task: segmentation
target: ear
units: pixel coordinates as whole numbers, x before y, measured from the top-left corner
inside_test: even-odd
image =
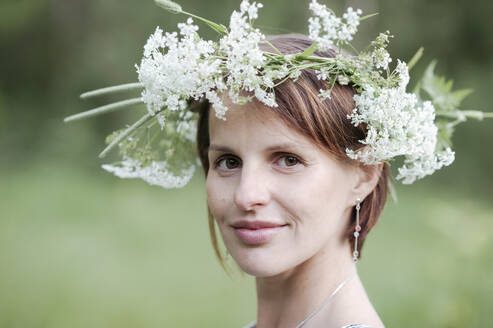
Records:
[[[373,165],[366,165],[361,163],[355,168],[356,172],[355,176],[355,180],[353,184],[352,191],[353,200],[359,199],[363,200],[368,196],[377,185],[383,170],[383,164]]]

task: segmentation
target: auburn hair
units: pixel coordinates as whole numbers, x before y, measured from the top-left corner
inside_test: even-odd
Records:
[[[359,141],[366,138],[366,127],[363,123],[355,127],[347,117],[356,106],[352,96],[356,93],[350,85],[341,85],[337,83],[333,86],[330,98],[323,100],[318,96],[321,89],[325,89],[329,87],[327,82],[318,79],[315,71],[311,69],[304,69],[296,81],[289,79],[275,87],[275,96],[278,107],[268,107],[286,125],[306,136],[322,149],[335,158],[353,165],[364,165],[358,161],[349,158],[346,154],[346,148],[357,149],[363,146]],[[389,165],[384,163],[376,186],[368,196],[361,202],[360,217],[361,230],[358,239],[358,247],[359,257],[366,237],[371,229],[376,223],[384,207],[389,189],[390,175]],[[198,108],[199,114],[197,136],[197,148],[199,157],[206,177],[210,166],[208,159],[209,135],[209,118],[210,104],[205,100]],[[307,36],[295,34],[286,34],[268,37],[268,41],[284,54],[301,53],[313,43]],[[208,218],[211,241],[216,255],[221,265],[226,269],[224,258],[220,253],[215,227],[215,221],[208,206]],[[354,209],[344,237],[350,242],[354,242],[354,235],[356,220],[356,210]],[[332,51],[325,52],[317,51],[313,54],[322,57],[334,57],[336,52]],[[265,51],[273,51],[270,46],[263,44],[260,48]]]

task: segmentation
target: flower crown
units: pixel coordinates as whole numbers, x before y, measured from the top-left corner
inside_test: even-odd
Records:
[[[469,118],[492,117],[492,113],[458,109],[461,102],[472,90],[452,90],[452,82],[434,75],[435,61],[428,66],[422,79],[410,94],[405,90],[410,79],[409,72],[422,55],[422,47],[408,63],[398,60],[393,71],[388,65],[393,61],[387,51],[390,35],[388,31],[377,36],[364,51],[356,51],[350,44],[360,22],[374,15],[361,17],[363,11],[348,8],[341,18],[336,16],[330,9],[314,0],[308,5],[313,15],[309,20],[309,36],[314,43],[302,53],[283,55],[253,24],[263,4],[242,0],[239,11],[232,12],[229,28],[184,11],[179,4],[166,0],[154,0],[158,5],[171,12],[190,16],[186,22],[178,24],[179,32],[164,33],[158,26],[145,45],[141,64],[136,66],[139,82],[101,89],[81,94],[83,98],[135,89],[142,89],[140,97],[117,102],[67,117],[65,121],[77,120],[143,103],[147,109],[146,113],[135,123],[110,135],[107,139],[108,145],[99,156],[104,157],[113,147],[119,147],[122,160],[116,163],[103,165],[104,169],[122,178],[140,178],[151,184],[169,188],[183,187],[193,175],[197,161],[194,149],[197,116],[192,106],[205,97],[213,106],[217,117],[225,120],[227,109],[219,95],[226,92],[233,103],[243,104],[254,98],[270,107],[277,107],[274,88],[288,79],[296,80],[304,69],[316,70],[318,79],[328,81],[328,89],[321,89],[319,96],[324,99],[331,97],[331,91],[335,83],[352,86],[356,92],[354,99],[356,106],[348,118],[353,125],[366,124],[367,137],[359,142],[365,145],[357,150],[346,149],[347,156],[369,165],[381,163],[402,156],[404,160],[396,178],[407,185],[453,162],[455,153],[451,150],[451,137],[455,126]],[[219,41],[203,40],[193,19],[201,21],[220,34]],[[314,56],[314,51],[336,49],[334,58]],[[268,45],[272,51],[261,51],[259,44]],[[253,96],[244,97],[246,91]],[[347,48],[350,54],[342,54]]]

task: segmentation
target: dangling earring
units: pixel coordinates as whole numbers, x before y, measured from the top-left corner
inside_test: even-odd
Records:
[[[354,235],[355,239],[354,240],[353,263],[357,263],[359,254],[357,245],[358,241],[359,233],[361,231],[361,227],[359,221],[360,208],[361,200],[360,198],[357,198],[356,203],[357,201],[356,208],[356,223]]]

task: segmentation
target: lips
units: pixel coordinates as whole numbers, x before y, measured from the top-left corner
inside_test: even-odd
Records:
[[[245,243],[250,245],[259,244],[267,242],[272,239],[275,235],[284,229],[288,224],[281,224],[272,222],[260,221],[237,221],[232,226],[234,229],[236,236]]]
[[[252,230],[267,228],[271,228],[280,227],[286,225],[286,224],[281,223],[277,223],[265,221],[250,221],[242,220],[232,224],[233,228],[237,228],[254,229]]]

